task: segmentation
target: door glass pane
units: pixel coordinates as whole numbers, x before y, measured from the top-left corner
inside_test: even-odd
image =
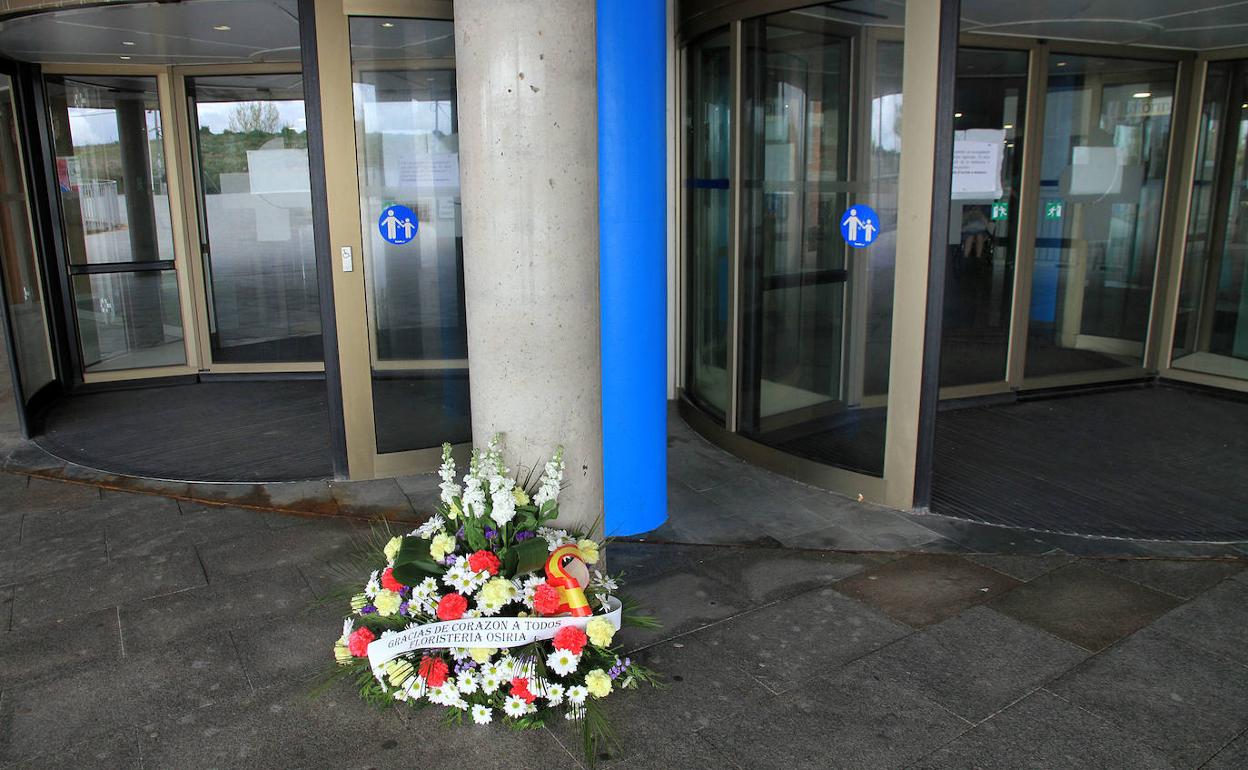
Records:
[[[1173,367],[1248,379],[1248,213],[1244,213],[1248,203],[1248,61],[1210,63],[1199,126],[1200,136],[1188,228],[1183,280],[1175,336]]]
[[[1045,114],[1044,142],[1025,376],[1032,377],[1141,365],[1151,303],[1167,158],[1176,66],[1172,63],[1054,54],[1050,55]]]
[[[155,78],[133,76],[79,77],[49,77],[48,88],[60,195],[70,262],[74,265],[142,261],[174,259],[169,203],[164,164],[163,130]]]
[[[883,474],[900,146],[903,11],[886,3],[856,2],[775,14],[745,23],[742,135],[743,203],[740,431],[789,453],[875,475]],[[848,240],[862,241],[863,248],[851,247]],[[863,57],[854,65],[855,50]]]
[[[85,371],[94,372],[166,366],[184,363],[183,331],[178,302],[178,287],[175,273],[171,270],[124,272],[73,276],[73,289]]]
[[[195,123],[195,160],[199,178],[201,235],[213,362],[257,363],[321,361],[323,354],[313,233],[302,78],[298,74],[197,77],[187,81]]]
[[[54,375],[40,278],[33,244],[26,189],[23,175],[11,79],[6,75],[0,75],[0,253],[4,274],[5,296],[16,354],[15,361],[25,400],[54,379]]]
[[[378,453],[416,449],[470,440],[467,349],[464,298],[453,24],[447,21],[363,17],[350,19],[351,44],[365,277],[369,309],[374,411]]]
[[[940,386],[953,386],[1005,380],[1015,259],[1015,241],[1028,63],[1028,52],[961,48],[958,53],[954,111],[955,171],[947,244],[946,284],[941,345]],[[981,174],[985,162],[991,169]]]
[[[722,418],[727,410],[730,383],[728,375],[728,328],[730,279],[730,152],[731,132],[730,52],[727,30],[709,34],[687,50],[686,165],[684,188],[686,255],[687,262],[686,357],[685,393],[705,409]]]

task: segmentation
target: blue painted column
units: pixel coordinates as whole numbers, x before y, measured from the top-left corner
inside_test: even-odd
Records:
[[[598,0],[596,21],[599,191],[602,404],[605,531],[607,535],[633,535],[660,527],[667,517],[666,432],[666,287],[666,12],[664,0]]]

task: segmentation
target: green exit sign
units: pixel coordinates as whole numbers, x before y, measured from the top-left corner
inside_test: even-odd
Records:
[[[1064,206],[1062,200],[1051,200],[1045,202],[1045,220],[1058,220],[1062,218]]]
[[[991,210],[991,221],[1000,221],[1007,220],[1009,216],[1009,205],[1007,201],[998,201],[992,203]]]

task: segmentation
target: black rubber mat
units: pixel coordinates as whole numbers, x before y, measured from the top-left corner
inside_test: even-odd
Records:
[[[985,522],[1071,533],[1158,539],[1227,540],[1248,538],[1248,402],[1169,387],[1152,387],[941,412],[937,420],[933,512]]]

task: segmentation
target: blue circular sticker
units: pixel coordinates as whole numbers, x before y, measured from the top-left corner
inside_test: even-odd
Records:
[[[378,228],[383,239],[392,244],[401,245],[410,242],[416,235],[419,225],[417,215],[409,208],[403,205],[393,204],[384,208],[378,220]]]
[[[879,233],[880,223],[878,215],[868,206],[860,204],[852,205],[843,215],[840,227],[843,238],[851,247],[860,248],[871,245]]]

